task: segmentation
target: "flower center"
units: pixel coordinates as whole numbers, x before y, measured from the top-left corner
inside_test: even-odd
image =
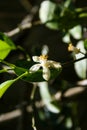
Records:
[[[48,56],[46,55],[42,55],[38,58],[40,58],[40,60],[47,60]]]
[[[68,51],[73,51],[74,49],[74,47],[71,42],[68,47]]]
[[[80,49],[73,46],[71,42],[68,47],[68,51],[73,51],[77,54],[80,53]]]

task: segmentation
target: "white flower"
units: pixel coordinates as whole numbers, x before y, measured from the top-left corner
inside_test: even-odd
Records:
[[[49,80],[50,76],[51,76],[50,71],[49,67],[50,69],[50,67],[55,68],[57,69],[62,67],[60,63],[50,60],[47,60],[48,56],[46,55],[43,55],[39,56],[33,56],[32,58],[34,62],[38,62],[38,63],[34,65],[29,69],[31,73],[34,72],[38,71],[40,68],[41,66],[43,70],[43,77],[45,80]]]

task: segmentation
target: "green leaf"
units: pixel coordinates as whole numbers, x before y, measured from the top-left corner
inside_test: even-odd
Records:
[[[27,75],[27,74],[26,70],[25,73],[22,74],[16,78],[15,79],[6,81],[0,84],[0,99],[6,91],[12,84],[26,75]]]
[[[20,62],[19,60],[17,64],[16,62],[15,70],[14,68],[15,73],[19,76],[25,72],[25,71],[29,72],[25,77],[21,78],[24,80],[30,82],[39,82],[44,81],[44,80],[42,76],[42,69],[41,69],[37,71],[32,73],[30,72],[29,71],[29,68],[36,63],[33,63],[35,62],[29,61],[20,60]],[[56,78],[60,73],[62,69],[61,68],[57,69],[50,68],[52,69],[50,69],[51,73],[51,78],[50,79]]]
[[[6,56],[10,53],[11,49],[9,45],[5,42],[0,40],[0,59],[2,59],[2,60],[6,58]]]
[[[8,71],[6,69],[2,69],[1,71],[0,69],[0,73],[3,73]]]
[[[14,70],[17,75],[18,76],[19,76],[25,72],[26,70],[28,73],[25,77],[22,78],[22,79],[29,82],[39,82],[44,80],[42,77],[42,71],[40,70],[36,72],[32,73],[31,72],[30,74],[28,69],[23,68],[19,67],[15,67],[15,69]]]
[[[75,68],[75,70],[78,76],[83,79],[86,78],[87,64],[87,59],[86,59],[79,61],[74,64]],[[84,42],[83,41],[79,41],[77,45],[77,48],[80,48],[81,52],[86,53],[86,50],[84,48]],[[80,53],[76,55],[76,59],[78,59],[84,57],[84,55]]]
[[[6,81],[0,84],[0,99],[6,91],[15,81],[16,80],[10,80]]]
[[[87,39],[85,39],[84,43],[84,47],[87,51]]]
[[[0,31],[0,59],[3,59],[1,60],[5,59],[10,52],[11,50],[15,50],[16,48],[13,42],[6,36],[2,33]]]
[[[0,33],[0,40],[5,41],[12,49],[16,49],[16,47],[12,40],[7,36],[1,32]]]

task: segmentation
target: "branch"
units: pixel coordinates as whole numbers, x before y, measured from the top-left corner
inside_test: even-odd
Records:
[[[6,35],[10,37],[11,37],[17,34],[26,29],[28,29],[32,27],[32,21],[34,17],[38,10],[38,7],[36,6],[32,8],[30,14],[25,17],[21,22],[18,27],[8,32],[5,32]]]
[[[78,86],[71,88],[70,88],[62,94],[62,92],[60,92],[60,91],[56,93],[53,97],[53,100],[52,101],[56,100],[59,101],[63,101],[64,98],[66,101],[66,97],[68,100],[69,98],[71,102],[71,97],[75,97],[75,95],[77,100],[78,95],[84,93],[86,91],[87,87],[84,86],[87,86],[87,80],[82,80],[84,81],[80,81],[76,84],[79,85],[84,85],[82,86]],[[14,110],[10,112],[3,114],[0,115],[0,122],[3,122],[8,120],[13,119],[17,117],[22,116],[22,110],[21,109],[17,109],[15,110]],[[45,106],[44,102],[42,100],[40,101],[36,101],[35,104],[36,108],[39,109]],[[29,105],[26,107],[26,111],[30,113],[34,112],[33,111],[33,109],[31,105]],[[20,105],[19,106],[20,108]]]
[[[22,115],[22,111],[19,109],[15,110],[14,110],[10,112],[3,114],[0,115],[0,123],[8,120],[16,118]]]
[[[70,101],[73,96],[76,100],[78,98],[80,94],[84,93],[87,89],[87,79],[84,80],[80,81],[77,82],[77,86],[76,86],[72,88],[70,88],[67,90],[62,94],[62,92],[58,92],[54,95],[54,99],[58,101],[63,99],[67,99],[65,98],[69,99],[70,97]]]
[[[17,34],[23,30],[27,29],[32,27],[32,24],[31,23],[27,23],[23,25],[21,25],[18,27],[14,29],[9,32],[6,32],[5,34],[10,37],[11,37]]]

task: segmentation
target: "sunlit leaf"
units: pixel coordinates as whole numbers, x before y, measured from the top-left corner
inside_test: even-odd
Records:
[[[65,125],[68,129],[72,128],[73,124],[72,120],[69,116],[67,119],[66,117]]]
[[[6,36],[2,33],[0,31],[0,59],[3,59],[1,60],[5,59],[10,52],[12,50],[16,49],[16,48],[13,42]]]
[[[77,40],[82,38],[82,30],[80,25],[78,25],[69,30],[69,32],[73,37],[73,38],[77,39]]]
[[[69,33],[65,34],[65,35],[62,40],[64,41],[62,42],[69,43],[70,43],[70,34]]]
[[[68,34],[67,32],[63,38],[63,42],[68,43],[69,43],[71,42],[70,38],[70,34],[74,39],[77,39],[78,40],[82,38],[82,30],[80,25],[78,25],[76,26],[71,29],[69,29]]]
[[[10,53],[11,49],[11,47],[5,42],[0,40],[0,59],[5,59],[8,54]]]
[[[66,0],[64,3],[64,7],[67,8],[69,7],[72,1],[73,0]]]
[[[15,81],[16,80],[10,80],[6,81],[0,84],[0,99],[6,91]]]
[[[0,69],[0,73],[3,73],[8,71],[6,69],[2,69],[1,71]]]
[[[56,101],[55,103],[50,103],[46,104],[47,109],[51,112],[54,113],[59,113],[60,112],[60,108],[59,107],[57,103],[56,105]]]
[[[86,59],[79,61],[75,63],[75,68],[76,72],[79,77],[84,79],[85,77],[86,79],[86,73],[87,69],[86,71],[87,67],[87,59]],[[82,41],[78,42],[77,47],[81,49],[80,50],[84,53],[86,52],[84,48],[84,43],[85,42]],[[76,55],[76,59],[78,59],[82,57],[84,57],[84,55],[80,53]]]
[[[42,1],[41,6],[39,12],[39,16],[42,23],[44,23],[53,19],[54,12],[56,5],[56,4],[50,1],[47,0],[43,2]]]
[[[0,34],[0,40],[1,40],[7,43],[12,49],[16,49],[16,47],[12,40],[7,36],[3,33],[1,31]]]
[[[52,96],[49,91],[48,87],[48,83],[46,82],[42,82],[38,84],[40,92],[41,97],[44,103],[48,110],[54,113],[59,113],[60,111],[60,107],[59,109],[58,103],[57,105],[55,101],[52,102]]]
[[[55,11],[57,7],[57,5],[55,3],[52,2],[47,0],[41,3],[41,6],[39,11],[39,16],[42,23],[46,23],[46,26],[52,29],[58,29],[58,21],[57,20],[54,20],[56,17],[58,17],[58,15],[56,16]],[[58,11],[57,12],[58,12]],[[53,21],[52,21],[53,20]],[[47,23],[46,22],[47,22]]]

